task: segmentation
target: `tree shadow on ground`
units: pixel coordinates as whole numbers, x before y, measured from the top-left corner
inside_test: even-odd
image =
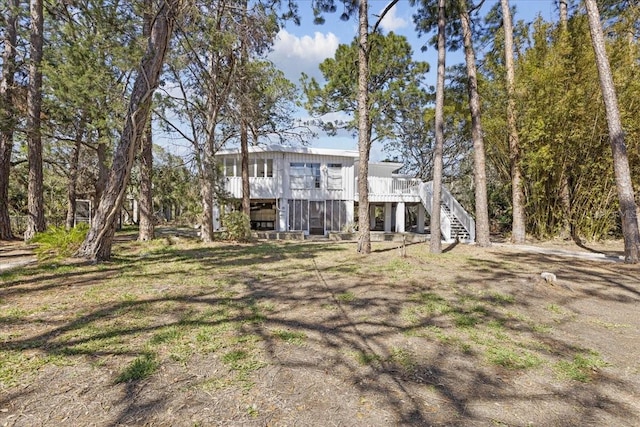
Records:
[[[620,307],[638,304],[637,272],[630,270],[623,275],[588,261],[572,261],[535,254],[506,253],[491,257],[479,251],[461,256],[451,249],[444,263],[417,251],[404,258],[392,254],[396,247],[380,247],[369,260],[351,254],[352,245],[264,242],[253,245],[232,244],[200,245],[170,244],[119,256],[107,266],[81,266],[70,270],[43,272],[3,283],[3,302],[26,303],[20,298],[64,298],[66,314],[58,317],[50,310],[1,318],[3,327],[22,333],[0,341],[0,353],[25,353],[40,357],[67,357],[75,364],[94,363],[94,375],[109,377],[96,392],[109,394],[113,409],[97,420],[100,425],[163,423],[181,425],[228,419],[228,424],[263,425],[269,424],[432,425],[525,425],[519,414],[538,425],[584,425],[615,421],[634,423],[640,421],[637,408],[614,396],[636,391],[638,384],[610,369],[595,370],[589,384],[557,379],[552,370],[554,364],[590,350],[574,337],[548,331],[571,326],[577,313],[558,314],[545,311],[550,304],[566,305],[577,300],[607,301]],[[157,354],[158,369],[148,376],[118,384],[114,381],[118,372],[149,350]],[[0,408],[11,407],[11,401],[36,402],[53,386],[39,383],[40,388],[12,388],[0,400]],[[537,279],[539,266],[554,270],[566,286],[550,289]],[[258,402],[257,414],[238,407],[240,402]],[[497,348],[507,353],[499,364],[489,360]],[[519,359],[530,357],[540,364],[519,368]],[[214,394],[222,399],[207,398],[207,384],[215,384]],[[58,416],[82,417],[57,408]],[[182,375],[189,379],[176,384],[169,380]],[[243,358],[234,366],[230,354]],[[32,410],[45,409],[43,402]],[[210,418],[205,414],[214,405]]]

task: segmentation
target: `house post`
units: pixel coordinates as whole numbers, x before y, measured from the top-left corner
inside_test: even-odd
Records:
[[[396,229],[395,231],[399,233],[404,233],[405,231],[405,203],[403,202],[398,202],[396,208]]]
[[[425,227],[426,211],[421,202],[419,205],[418,203],[417,222],[417,232],[420,233],[424,233],[425,231]]]
[[[371,204],[369,205],[370,217],[370,228],[368,229],[372,230],[374,229],[376,224],[375,209],[376,208],[375,205]]]
[[[132,223],[137,224],[138,224],[139,220],[139,214],[138,210],[139,208],[137,199],[133,198],[132,201]]]
[[[346,216],[345,225],[355,225],[355,204],[353,201],[344,202],[346,203]]]
[[[220,230],[221,226],[221,214],[220,207],[217,202],[214,202],[213,208],[212,208],[213,230],[215,231]]]
[[[280,197],[277,204],[277,218],[278,218],[276,227],[276,231],[288,231],[288,204],[286,199]]]
[[[386,202],[384,208],[384,232],[388,233],[392,231],[392,203],[390,202]]]

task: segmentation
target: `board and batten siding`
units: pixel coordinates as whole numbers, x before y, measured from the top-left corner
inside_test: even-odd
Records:
[[[273,152],[250,153],[250,166],[254,159],[264,160],[273,159],[273,177],[253,177],[253,172],[250,172],[251,192],[251,198],[267,198],[313,200],[355,200],[355,175],[354,158],[350,157],[273,151]],[[320,188],[306,189],[291,189],[290,172],[290,163],[315,163],[320,164],[320,177],[321,181]],[[231,192],[232,196],[238,198],[242,197],[240,154],[226,154],[218,156],[223,172],[227,180],[226,189]],[[329,164],[341,164],[342,189],[328,189],[328,168]]]
[[[283,198],[288,199],[319,200],[354,200],[355,196],[355,188],[354,159],[350,157],[319,155],[296,153],[286,153],[283,159],[285,171],[282,182]],[[290,178],[290,167],[291,163],[316,163],[320,164],[321,178],[321,184],[320,188],[315,189],[291,189]],[[342,189],[338,190],[328,189],[327,168],[328,164],[341,164]]]

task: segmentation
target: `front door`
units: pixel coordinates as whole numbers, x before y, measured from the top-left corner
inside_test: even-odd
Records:
[[[309,201],[309,233],[316,235],[324,235],[325,231],[325,201]]]

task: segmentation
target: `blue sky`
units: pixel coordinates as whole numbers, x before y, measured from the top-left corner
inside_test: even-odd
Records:
[[[357,32],[357,22],[355,18],[347,22],[339,20],[339,13],[326,15],[326,23],[322,25],[314,25],[311,0],[298,0],[301,25],[290,23],[280,30],[269,57],[285,74],[288,79],[297,84],[302,72],[321,80],[318,65],[325,59],[333,56],[339,44],[346,44],[352,41]],[[431,84],[435,84],[436,53],[433,47],[424,52],[420,49],[426,42],[425,38],[418,38],[411,18],[416,9],[410,7],[407,0],[400,0],[383,21],[380,27],[383,32],[393,31],[406,37],[413,47],[415,59],[428,62],[432,67],[426,80]],[[518,9],[513,20],[533,21],[538,14],[546,21],[556,21],[558,16],[557,0],[510,0],[510,4]],[[319,148],[333,148],[357,150],[357,139],[346,133],[331,138],[318,129],[317,137],[310,141],[311,146]],[[181,155],[190,151],[189,144],[174,135],[159,133],[156,137],[157,142],[173,154]],[[388,0],[369,0],[370,24],[373,25],[384,8],[388,4]],[[380,145],[373,144],[370,161],[381,161],[388,157]],[[464,61],[462,52],[447,52],[447,67]],[[483,15],[500,0],[486,0],[481,11]],[[301,109],[296,116],[301,119],[309,118],[308,113]],[[327,119],[346,118],[343,114],[330,115]]]
[[[321,75],[317,66],[325,59],[332,57],[339,44],[350,43],[357,32],[357,23],[355,19],[345,22],[339,20],[339,14],[326,15],[326,23],[322,25],[314,25],[310,0],[299,1],[299,7],[302,21],[300,26],[291,23],[282,28],[279,33],[269,58],[281,69],[290,80],[297,83],[302,72],[321,80]],[[412,19],[415,9],[410,7],[407,1],[401,0],[384,19],[381,25],[382,32],[392,32],[406,36],[413,47],[415,59],[428,62],[431,66],[429,81],[435,81],[436,52],[431,47],[425,52],[420,51],[426,40],[417,37]],[[511,0],[511,5],[516,7],[517,11],[514,20],[533,21],[539,13],[545,21],[556,21],[558,15],[556,0]],[[315,147],[332,148],[357,149],[356,139],[348,135],[329,137],[321,133],[310,144]],[[370,24],[375,23],[376,17],[385,7],[388,1],[384,0],[369,0]],[[462,62],[462,54],[447,52],[447,66]],[[379,161],[385,158],[379,147],[373,146],[371,156],[371,161]],[[484,14],[500,0],[487,0],[480,13]],[[304,111],[299,111],[299,117],[309,117]]]

